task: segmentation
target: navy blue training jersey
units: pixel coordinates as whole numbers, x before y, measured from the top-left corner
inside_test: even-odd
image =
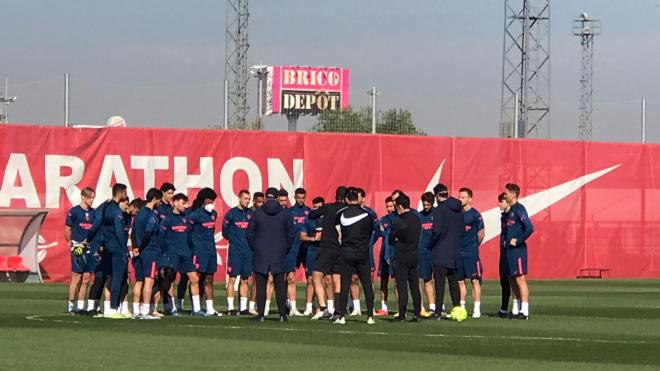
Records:
[[[246,237],[246,232],[248,224],[255,212],[250,209],[246,209],[242,210],[238,207],[234,207],[227,212],[224,218],[222,228],[222,235],[229,243],[229,248],[233,253],[237,253],[243,256],[249,256],[252,252],[248,244]]]
[[[288,209],[289,213],[293,219],[294,224],[296,232],[296,236],[298,236],[300,232],[305,230],[305,221],[308,215],[311,210],[307,205],[299,206],[295,204],[290,208]]]
[[[104,213],[103,212],[104,218],[103,222],[104,228],[102,228],[103,238],[105,245],[108,247],[123,249],[127,248],[128,238],[128,233],[125,228],[126,227],[126,223],[124,214],[119,207],[118,203],[113,201],[108,204]]]
[[[432,235],[433,229],[433,208],[428,212],[422,211],[418,214],[420,219],[421,225],[421,232],[420,237],[419,248],[425,250],[430,250],[428,245],[430,241]]]
[[[190,227],[190,241],[194,252],[215,253],[215,226],[217,215],[216,211],[208,212],[202,206],[192,211],[188,216]]]
[[[160,221],[161,221],[172,212],[173,208],[171,205],[164,202],[162,202],[156,210],[155,210],[158,216]]]
[[[304,231],[308,237],[314,237],[318,235],[320,237],[322,230],[322,221],[323,217],[315,220],[306,219],[304,226],[305,227]],[[313,242],[307,242],[308,248],[317,249],[319,246],[320,241]]]
[[[500,245],[500,249],[505,249],[506,247],[506,227],[507,221],[506,223],[507,217],[507,213],[502,211],[500,219],[501,224]]]
[[[506,243],[509,248],[514,247],[510,245],[512,238],[518,239],[515,247],[522,247],[526,246],[526,241],[533,232],[533,226],[524,206],[519,203],[515,203],[510,209],[507,214],[506,222],[507,226],[506,231]]]
[[[465,227],[465,232],[462,237],[460,251],[460,256],[479,257],[479,249],[478,232],[484,228],[483,220],[481,215],[475,208],[471,208],[470,210],[463,212]]]
[[[148,244],[143,251],[152,251],[158,253],[163,253],[157,238],[159,230],[159,226],[160,222],[158,214],[153,210],[147,207],[141,207],[134,219],[133,226],[133,232],[136,244],[138,244],[132,248],[140,248],[146,232],[151,232],[152,234]]]
[[[192,251],[188,244],[188,218],[182,213],[173,212],[163,218],[160,224],[160,241],[163,251],[169,254],[176,254],[186,256],[191,255]]]
[[[71,227],[71,239],[77,242],[81,242],[86,239],[88,234],[92,228],[95,214],[94,209],[91,208],[87,210],[78,205],[70,209],[66,218],[65,225]]]

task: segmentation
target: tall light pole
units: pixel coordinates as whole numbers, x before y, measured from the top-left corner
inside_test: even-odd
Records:
[[[579,18],[573,21],[573,35],[579,37],[582,49],[580,86],[581,88],[579,112],[579,140],[591,140],[593,128],[592,120],[593,104],[592,106],[593,84],[593,46],[594,36],[600,34],[600,20],[590,19],[586,13],[582,13]]]
[[[381,94],[381,92],[377,90],[375,86],[368,91],[367,90],[367,94],[371,96],[372,102],[372,126],[371,130],[372,134],[376,134],[377,114],[376,108],[377,106],[377,96]]]
[[[0,98],[0,103],[4,103],[4,112],[0,112],[0,121],[1,121],[6,124],[8,123],[8,112],[9,104],[15,102],[17,98],[16,96],[8,96],[8,76],[6,73],[5,78],[5,85],[4,96]]]

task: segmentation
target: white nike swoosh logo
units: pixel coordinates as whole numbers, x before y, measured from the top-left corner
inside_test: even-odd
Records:
[[[368,216],[368,215],[369,214],[365,213],[354,217],[349,217],[351,218],[346,217],[342,214],[340,218],[340,222],[342,226],[349,226],[356,223],[361,220]]]
[[[619,164],[608,168],[588,174],[526,197],[519,199],[519,202],[524,205],[530,218],[534,215],[551,206],[579,189],[585,185],[597,179],[623,165]],[[501,214],[499,206],[481,213],[485,227],[485,234],[484,243],[498,236],[501,232],[500,218]]]

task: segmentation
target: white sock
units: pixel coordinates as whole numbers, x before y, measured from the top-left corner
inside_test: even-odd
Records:
[[[474,304],[474,311],[472,312],[479,313],[480,313],[480,301],[475,301]]]
[[[192,300],[193,312],[195,313],[199,312],[201,310],[200,297],[199,295],[194,295],[192,296]]]
[[[381,309],[386,312],[388,311],[388,309],[386,301],[381,301]]]
[[[150,310],[150,304],[142,304],[140,314],[143,315],[149,315],[151,313]]]
[[[175,304],[176,302],[176,309],[179,310],[183,310],[184,304],[184,299],[176,299]]]
[[[104,313],[108,313],[111,309],[110,305],[110,301],[109,300],[105,300],[107,301],[104,301]]]
[[[527,302],[522,302],[521,307],[521,311],[525,316],[529,316],[529,303]]]
[[[446,305],[442,304],[442,311],[446,311],[445,306]]]
[[[306,311],[312,311],[313,309],[313,303],[309,302],[307,302],[306,305]]]
[[[90,311],[95,309],[96,305],[96,304],[95,300],[88,299],[87,304],[87,310]]]
[[[228,311],[233,311],[234,309],[234,297],[227,297],[227,301]]]
[[[293,311],[297,311],[296,302],[297,301],[293,300],[291,301],[290,302],[290,310]]]
[[[240,305],[239,307],[240,311],[243,311],[247,310],[247,306],[248,298],[246,297],[240,297]]]
[[[67,307],[69,312],[73,310],[74,310],[75,306],[74,308],[74,303],[71,299],[70,301],[69,299]]]
[[[429,304],[429,310],[433,312],[435,312],[436,308],[436,305],[434,304]]]
[[[250,300],[249,303],[249,311],[254,311],[255,307],[256,302],[255,304],[255,302]]]
[[[116,310],[109,307],[108,306],[107,310],[104,311],[104,316],[110,316],[116,313]]]
[[[84,300],[78,300],[77,303],[77,309],[80,310],[84,310],[85,302]]]
[[[519,301],[516,299],[514,299],[513,302],[512,313],[513,315],[517,315],[519,312]]]
[[[206,313],[209,314],[213,314],[215,313],[214,304],[213,300],[206,300]]]
[[[460,301],[460,305],[462,308],[466,308],[465,307],[466,302],[463,300]]]
[[[139,315],[140,313],[140,303],[133,302],[133,314],[135,315]]]
[[[327,309],[329,313],[334,313],[335,309],[334,308],[334,300],[327,300]]]
[[[120,313],[123,314],[130,314],[129,311],[129,306],[128,301],[124,301],[120,306]]]
[[[265,305],[264,311],[264,315],[268,315],[270,310],[270,300],[266,300]]]
[[[358,298],[357,300],[353,300],[353,305],[354,311],[360,311],[361,307],[360,309],[360,301]]]

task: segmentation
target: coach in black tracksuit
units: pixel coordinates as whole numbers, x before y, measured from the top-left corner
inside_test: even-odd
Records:
[[[341,245],[339,259],[339,268],[341,279],[341,288],[339,302],[335,316],[342,320],[346,313],[347,304],[351,283],[352,274],[357,274],[364,291],[368,317],[371,321],[374,314],[374,295],[371,274],[369,254],[369,242],[373,229],[373,220],[367,211],[358,204],[358,191],[350,187],[346,194],[347,207],[340,211],[335,220],[335,226],[340,226],[341,236]]]
[[[436,305],[436,310],[441,310],[444,301],[445,281],[447,281],[453,307],[460,306],[460,293],[458,285],[458,273],[460,261],[460,246],[465,227],[461,202],[453,197],[448,197],[447,187],[443,184],[438,184],[433,188],[439,205],[433,209],[434,225],[431,239],[428,245],[432,253],[433,271],[435,283]],[[434,315],[435,319],[441,316]]]
[[[255,273],[258,313],[254,320],[263,323],[266,298],[266,285],[269,273],[272,273],[276,294],[277,303],[281,321],[287,321],[286,308],[286,286],[284,276],[286,269],[286,256],[292,244],[295,234],[295,228],[293,220],[289,213],[277,201],[278,190],[270,187],[266,193],[267,200],[261,208],[257,209],[248,224],[246,232],[246,238],[250,247],[253,251],[253,269]]]
[[[394,319],[397,321],[404,321],[406,317],[406,309],[408,301],[408,290],[406,284],[410,289],[413,301],[414,315],[411,321],[416,323],[419,319],[421,308],[421,296],[419,286],[419,271],[418,248],[421,232],[421,219],[410,211],[410,199],[407,195],[401,194],[395,201],[399,216],[393,224],[389,239],[390,246],[394,246],[396,264],[395,269],[396,287],[397,287],[399,307],[399,315]]]

